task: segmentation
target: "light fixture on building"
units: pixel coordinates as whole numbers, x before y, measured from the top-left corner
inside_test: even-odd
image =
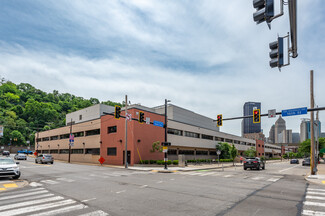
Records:
[[[139,143],[142,141],[139,139],[136,141]]]
[[[119,142],[122,143],[122,139],[120,139]]]

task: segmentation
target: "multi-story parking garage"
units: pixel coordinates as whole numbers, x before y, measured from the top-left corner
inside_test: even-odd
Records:
[[[122,165],[124,161],[125,141],[125,119],[116,119],[111,115],[104,114],[114,112],[114,107],[99,104],[66,115],[67,126],[39,133],[37,141],[38,145],[38,151],[44,153],[51,153],[57,159],[68,160],[69,146],[69,139],[70,129],[74,136],[74,144],[71,148],[71,161],[96,163],[101,155],[105,160],[105,163],[109,164]],[[221,132],[212,119],[174,105],[169,104],[167,108],[168,117],[167,138],[171,145],[168,150],[168,158],[172,160],[177,159],[180,154],[185,155],[186,159],[216,159],[216,145],[221,142],[225,142],[235,145],[241,155],[248,148],[254,147],[257,151],[257,156],[262,156],[266,152],[266,156],[273,157],[281,154],[281,148],[275,145],[266,144],[262,141],[249,139]],[[138,163],[142,160],[163,160],[163,153],[154,149],[155,142],[164,142],[164,128],[145,123],[141,124],[136,121],[128,122],[127,150],[128,160],[131,165]],[[144,112],[145,118],[150,118],[150,122],[157,121],[164,122],[164,106],[150,108],[139,105],[132,105],[127,109],[133,118],[138,118],[139,111]],[[123,109],[121,115],[125,115]]]

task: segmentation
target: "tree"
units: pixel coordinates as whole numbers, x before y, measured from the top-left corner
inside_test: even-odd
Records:
[[[231,146],[227,143],[225,142],[221,143],[221,141],[217,146],[216,144],[216,149],[221,151],[221,153],[219,157],[221,158],[219,159],[229,159],[231,158],[230,154],[230,150]]]
[[[244,152],[244,153],[246,157],[255,157],[256,155],[256,149],[253,147],[250,148]]]
[[[233,161],[233,165],[234,165],[234,161],[238,153],[238,151],[234,145],[235,144],[233,144],[230,149],[229,152],[230,156]]]

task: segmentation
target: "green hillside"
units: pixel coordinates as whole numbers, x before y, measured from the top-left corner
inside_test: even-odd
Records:
[[[27,83],[14,84],[13,82],[7,81],[2,78],[0,81],[0,125],[4,125],[4,136],[0,140],[0,145],[6,145],[11,141],[12,145],[26,145],[26,141],[30,140],[31,145],[34,145],[35,132],[42,131],[64,126],[65,124],[65,114],[72,112],[100,103],[99,99],[93,98],[87,99],[66,93],[59,93],[56,89],[51,93],[44,92]],[[114,106],[115,105],[122,105],[111,101],[106,101],[101,103]]]

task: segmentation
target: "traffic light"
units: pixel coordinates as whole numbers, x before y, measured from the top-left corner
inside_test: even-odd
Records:
[[[141,125],[144,121],[144,113],[140,111],[139,114],[139,123],[141,123]]]
[[[253,123],[260,123],[260,109],[256,109],[254,110],[253,111]]]
[[[121,107],[117,105],[115,105],[115,109],[114,118],[116,119],[120,119],[121,109]]]
[[[218,127],[222,126],[222,115],[221,114],[217,116],[217,125]]]
[[[283,39],[282,37],[278,37],[278,40],[273,42],[269,44],[271,51],[269,54],[269,55],[271,59],[269,63],[271,68],[277,67],[281,68],[284,64],[284,54]]]
[[[274,17],[274,0],[253,0],[253,6],[256,10],[257,11],[253,14],[253,18],[256,23],[259,24],[265,21],[268,23],[272,22],[271,21],[271,18]]]

